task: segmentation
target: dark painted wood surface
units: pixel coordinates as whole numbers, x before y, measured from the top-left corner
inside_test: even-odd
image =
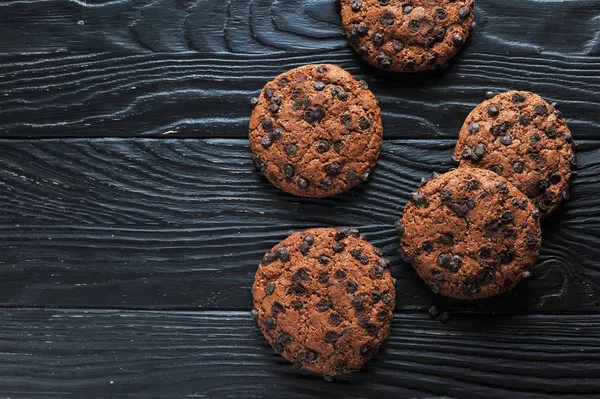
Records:
[[[385,351],[370,362],[365,370],[331,383],[318,376],[294,369],[268,346],[260,331],[244,312],[154,312],[59,310],[11,310],[0,311],[0,384],[3,394],[12,398],[112,397],[122,395],[137,398],[193,397],[295,397],[373,397],[547,398],[553,395],[572,398],[597,398],[600,372],[600,315],[558,316],[515,316],[474,318],[455,316],[447,326],[422,314],[397,315]]]
[[[332,0],[49,0],[7,0],[0,3],[0,397],[265,397],[464,397],[469,398],[600,397],[600,244],[600,0],[481,0],[477,8],[477,30],[457,59],[446,70],[407,76],[381,72],[365,65],[348,47]],[[503,297],[469,303],[436,297],[397,256],[393,224],[423,174],[449,169],[453,143],[464,118],[488,90],[528,89],[558,103],[579,143],[580,174],[573,183],[572,200],[545,223],[541,259],[531,279]],[[250,287],[259,257],[290,231],[325,225],[351,225],[362,229],[393,261],[392,273],[398,280],[398,311],[388,347],[362,372],[333,383],[294,370],[271,351],[246,315],[250,307]],[[368,183],[333,199],[315,200],[292,197],[275,189],[252,168],[246,138],[250,98],[273,76],[296,65],[335,62],[368,81],[380,101],[384,117],[385,141],[379,165]],[[429,318],[424,311],[435,302],[455,315],[447,326]]]

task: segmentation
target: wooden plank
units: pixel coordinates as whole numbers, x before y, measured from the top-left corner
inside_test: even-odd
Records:
[[[524,89],[534,91],[553,101],[559,101],[574,133],[580,139],[595,139],[600,123],[595,117],[600,101],[600,22],[597,12],[600,0],[556,1],[544,3],[543,8],[536,0],[524,0],[507,7],[502,0],[489,0],[478,6],[479,28],[452,67],[446,70],[408,76],[377,71],[361,61],[348,46],[341,27],[335,3],[329,0],[300,1],[230,0],[225,6],[222,2],[159,0],[151,1],[7,1],[0,4],[0,27],[3,39],[0,45],[0,138],[43,137],[245,137],[250,111],[249,100],[274,76],[290,68],[307,63],[337,62],[357,76],[367,79],[381,102],[387,138],[420,138],[455,137],[466,115],[488,90]]]
[[[455,314],[447,325],[424,314],[396,314],[391,336],[382,352],[361,372],[326,383],[322,377],[296,370],[270,348],[246,312],[164,312],[16,309],[3,309],[0,313],[0,395],[11,398],[118,397],[146,398],[183,397],[266,397],[398,397],[429,398],[436,397],[485,398],[592,398],[600,395],[600,315],[567,316],[553,315],[498,317],[466,317]]]
[[[600,233],[599,173],[600,143],[582,142],[579,153],[581,171],[573,186],[573,198],[560,212],[544,223],[544,241],[541,259],[533,278],[503,297],[472,303],[447,300],[431,293],[414,272],[395,256],[398,245],[393,225],[400,216],[409,193],[417,188],[420,178],[433,170],[444,171],[450,168],[453,140],[386,140],[378,167],[367,183],[344,195],[321,200],[293,197],[274,188],[252,167],[246,140],[79,139],[75,140],[0,140],[0,305],[35,305],[105,307],[246,309],[250,307],[250,289],[259,258],[291,230],[302,230],[311,226],[358,226],[393,262],[392,272],[398,282],[398,309],[427,309],[433,302],[464,311],[482,312],[580,311],[595,312],[599,311],[600,277],[600,250],[596,244]]]

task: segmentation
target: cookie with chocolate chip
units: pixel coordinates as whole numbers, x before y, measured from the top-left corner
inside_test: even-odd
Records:
[[[352,46],[362,58],[377,68],[400,72],[413,72],[433,69],[448,62],[463,46],[474,26],[474,4],[472,0],[414,0],[410,1],[388,0],[339,0],[341,7],[342,22],[349,41]]]
[[[378,350],[390,331],[395,301],[395,293],[393,281],[388,269],[389,263],[382,255],[381,251],[370,244],[354,229],[317,228],[292,234],[264,256],[257,271],[252,291],[254,306],[252,313],[264,335],[275,351],[297,366],[329,376],[345,374],[359,370]]]
[[[277,187],[291,194],[308,197],[325,197],[341,193],[366,180],[376,163],[381,147],[383,132],[380,109],[377,101],[365,82],[357,80],[337,65],[308,65],[291,70],[280,75],[264,87],[258,98],[254,99],[255,107],[250,120],[249,131],[250,144],[255,163],[261,172]]]
[[[473,168],[460,168],[432,179],[411,196],[405,208],[403,217],[396,225],[400,240],[403,259],[410,262],[421,277],[435,293],[459,299],[476,299],[490,297],[512,289],[522,278],[530,275],[530,270],[534,267],[541,244],[541,234],[539,222],[539,212],[527,197],[505,179],[488,170]]]
[[[540,210],[542,217],[549,215],[569,196],[569,185],[576,163],[573,138],[560,111],[537,95],[529,92],[509,91],[496,95],[490,94],[488,99],[476,107],[467,117],[460,132],[454,154],[455,160],[464,166],[489,169],[504,177],[529,197]]]

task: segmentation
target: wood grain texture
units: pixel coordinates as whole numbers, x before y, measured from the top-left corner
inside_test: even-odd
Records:
[[[0,3],[0,76],[0,138],[47,137],[221,137],[240,138],[245,136],[250,110],[248,102],[271,78],[286,70],[307,63],[331,62],[340,64],[354,74],[368,80],[381,103],[387,138],[454,138],[470,109],[481,101],[486,90],[531,90],[552,101],[559,101],[576,138],[593,140],[600,125],[596,112],[600,104],[600,0],[520,1],[518,7],[499,0],[482,1],[477,10],[478,29],[450,69],[408,76],[381,72],[364,64],[348,46],[340,24],[337,6],[330,0],[271,0],[189,1],[177,0],[133,1],[16,1]]]
[[[326,383],[322,377],[296,370],[269,347],[259,330],[245,312],[152,312],[12,309],[0,311],[0,395],[13,398],[117,397],[144,398],[197,397],[207,398],[242,397],[401,397],[424,398],[442,397],[479,398],[592,398],[600,395],[600,316],[534,316],[465,318],[455,314],[447,326],[422,314],[396,314],[391,337],[380,354],[361,372]]]
[[[293,197],[276,189],[253,168],[246,140],[81,139],[77,140],[0,141],[0,237],[0,305],[169,308],[249,309],[250,289],[257,265],[264,252],[285,237],[287,231],[317,226],[356,226],[395,263],[391,271],[398,281],[398,309],[425,309],[434,303],[472,312],[598,311],[600,290],[600,249],[595,245],[600,235],[600,205],[598,201],[600,145],[595,142],[582,142],[579,153],[581,171],[573,185],[573,198],[560,212],[545,222],[542,256],[533,278],[503,297],[470,303],[444,299],[431,293],[409,266],[404,265],[395,254],[398,247],[393,224],[400,217],[409,193],[417,188],[421,177],[434,170],[447,171],[454,144],[453,140],[386,140],[378,166],[369,181],[348,193],[322,200]]]

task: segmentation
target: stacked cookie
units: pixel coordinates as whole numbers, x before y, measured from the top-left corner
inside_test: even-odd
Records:
[[[562,201],[568,198],[569,183],[576,164],[573,139],[560,112],[536,94],[525,92],[510,91],[496,95],[490,94],[487,99],[470,113],[461,129],[453,157],[459,168],[441,176],[437,175],[411,196],[402,219],[396,225],[401,241],[401,254],[406,262],[410,262],[434,292],[460,299],[479,299],[499,294],[512,288],[524,277],[529,276],[539,252],[541,238],[539,220],[557,209]]]

